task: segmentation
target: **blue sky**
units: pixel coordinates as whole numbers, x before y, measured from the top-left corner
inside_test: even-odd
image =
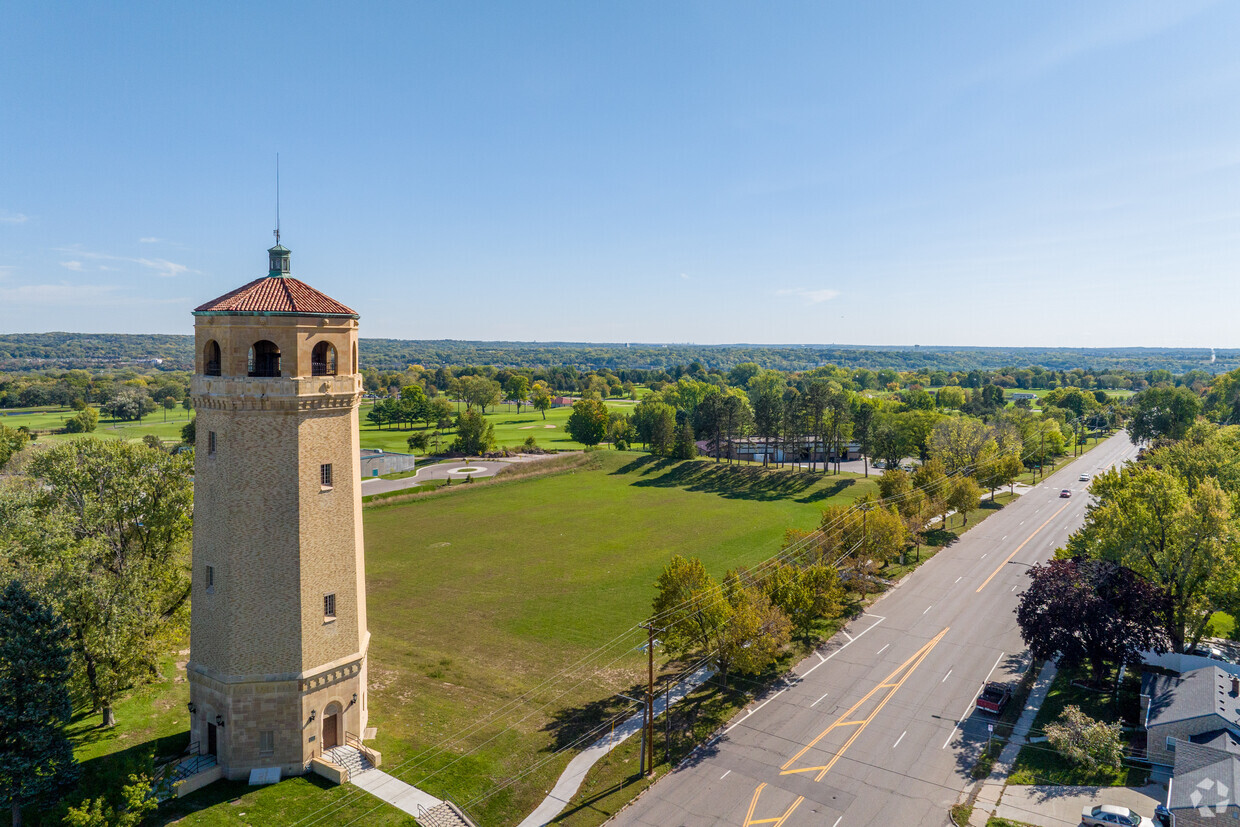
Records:
[[[523,340],[1108,346],[1240,346],[1240,3],[795,3],[66,3],[6,2],[0,49],[0,331],[190,332],[190,308],[265,273],[274,215],[274,157],[281,154],[283,240],[293,251],[293,273],[361,312],[363,336]]]

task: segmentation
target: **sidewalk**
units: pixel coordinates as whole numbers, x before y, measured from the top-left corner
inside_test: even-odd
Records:
[[[519,827],[542,827],[562,812],[577,792],[590,768],[615,747],[641,730],[644,714],[638,714],[616,726],[613,732],[586,748],[571,761],[543,802],[526,818],[520,823]],[[675,704],[711,677],[715,671],[712,667],[703,666],[675,686],[670,693],[670,704]],[[655,699],[654,712],[656,717],[665,711],[668,698],[666,693],[661,693]]]
[[[974,805],[978,823],[984,824],[987,819],[997,814],[1008,776],[1021,748],[1027,741],[1028,734],[1047,693],[1057,674],[1057,667],[1051,660],[1044,665],[1036,679],[1022,712],[1007,743],[995,762],[991,773],[983,783]]]

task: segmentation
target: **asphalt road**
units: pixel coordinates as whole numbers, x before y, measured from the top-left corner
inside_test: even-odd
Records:
[[[872,825],[944,825],[948,808],[969,783],[968,772],[987,737],[985,716],[972,710],[976,694],[987,677],[1014,679],[1027,665],[1027,655],[1016,626],[1014,611],[1030,565],[1046,559],[1082,523],[1088,483],[1077,481],[1082,472],[1091,474],[1135,456],[1135,449],[1122,432],[1025,493],[905,579],[816,653],[797,666],[790,682],[755,701],[732,721],[723,736],[652,788],[610,822],[617,825],[697,825],[857,827]],[[1064,487],[1074,492],[1069,499],[1058,496]]]

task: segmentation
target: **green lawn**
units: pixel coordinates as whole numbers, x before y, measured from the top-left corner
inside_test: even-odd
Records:
[[[1066,706],[1075,705],[1091,718],[1108,722],[1120,722],[1122,726],[1130,728],[1137,724],[1139,716],[1140,674],[1131,671],[1127,673],[1118,693],[1112,690],[1098,692],[1073,684],[1073,680],[1085,677],[1085,671],[1063,671],[1057,675],[1035,719],[1031,732],[1034,736],[1043,734],[1046,726],[1056,721]],[[1126,765],[1118,771],[1103,769],[1093,772],[1074,765],[1061,757],[1047,742],[1028,744],[1020,750],[1009,778],[1009,783],[1022,784],[1092,785],[1111,786],[1142,786],[1148,777],[1148,769]]]
[[[371,645],[371,716],[386,769],[434,794],[458,801],[481,825],[514,825],[534,808],[572,755],[552,754],[608,715],[624,710],[626,702],[611,704],[616,692],[635,693],[644,674],[643,633],[622,634],[648,614],[656,577],[672,554],[699,555],[717,576],[730,567],[759,562],[779,550],[786,528],[814,528],[824,507],[877,491],[873,480],[721,465],[705,460],[674,462],[636,453],[602,450],[588,455],[588,468],[462,487],[396,505],[368,507],[364,513]],[[220,783],[161,809],[157,824],[183,819],[186,825],[291,824],[317,811],[339,825],[364,815],[379,802],[348,788],[332,788],[311,779],[292,779],[265,789]],[[142,689],[118,709],[119,729],[80,748],[83,758],[184,739],[186,687],[176,669],[158,684]],[[632,796],[636,741],[617,751],[590,779],[587,799],[612,804]],[[686,728],[685,743],[702,734],[743,699],[706,692]],[[573,806],[566,822],[597,825],[602,819],[594,806]],[[383,804],[364,819],[370,824],[412,823]],[[474,799],[517,775],[522,780],[483,801]],[[494,712],[477,730],[469,728]]]
[[[161,408],[138,422],[121,422],[101,416],[96,430],[91,436],[106,438],[140,439],[147,434],[154,434],[170,444],[180,443],[181,439],[181,429],[191,417],[191,413],[179,406],[167,413]],[[32,430],[60,429],[77,412],[66,408],[35,408],[31,409],[7,409],[0,412],[0,422],[11,428],[24,425]],[[37,444],[48,444],[81,437],[83,434],[43,434],[36,437]]]

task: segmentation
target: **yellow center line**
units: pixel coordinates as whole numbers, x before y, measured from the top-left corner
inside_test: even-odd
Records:
[[[977,589],[975,593],[980,593],[989,583],[1015,556],[1025,545],[1029,542],[1050,522],[1072,503],[1065,503],[1061,508],[1052,515],[1041,525],[1006,558],[986,579]]]

